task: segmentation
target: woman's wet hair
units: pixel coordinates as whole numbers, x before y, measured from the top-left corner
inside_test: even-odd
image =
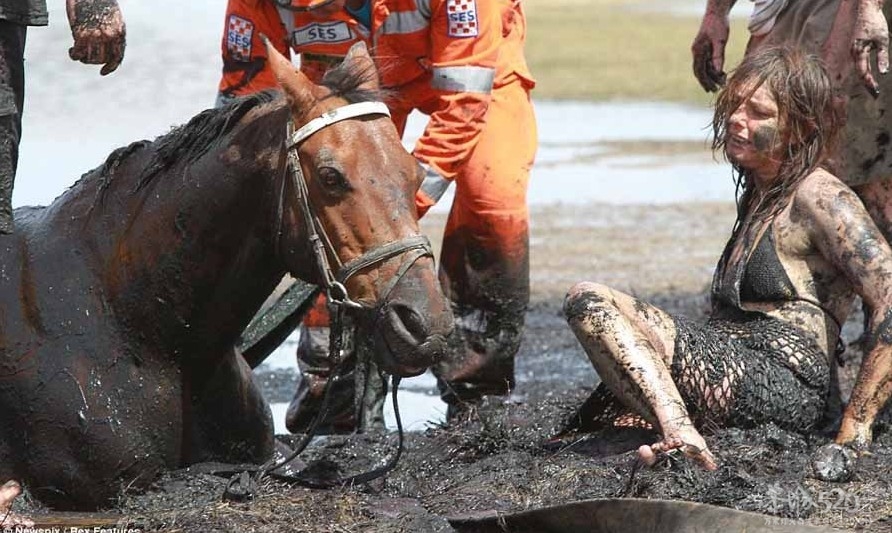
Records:
[[[841,133],[842,125],[841,105],[835,99],[835,90],[820,58],[790,46],[776,46],[765,48],[747,56],[733,72],[727,84],[718,95],[713,118],[713,150],[725,153],[730,116],[761,87],[766,87],[776,102],[778,113],[778,144],[781,148],[778,177],[758,200],[758,204],[752,205],[756,201],[754,178],[744,169],[733,163],[737,192],[737,220],[728,246],[718,268],[723,269],[725,259],[742,228],[742,221],[747,212],[753,211],[753,219],[766,224],[786,206],[797,184],[821,165],[827,165]],[[749,249],[749,243],[744,243],[745,248]]]
[[[785,205],[790,193],[801,180],[827,161],[828,157],[836,147],[842,126],[841,107],[835,100],[835,91],[819,57],[790,46],[776,46],[765,48],[747,56],[733,72],[728,82],[718,95],[713,118],[713,149],[724,153],[730,116],[761,87],[766,87],[774,99],[778,109],[778,140],[781,147],[779,175],[761,203],[760,210],[766,209],[772,214],[777,212]],[[737,177],[739,209],[746,211],[752,193],[752,180],[744,169],[734,165]]]

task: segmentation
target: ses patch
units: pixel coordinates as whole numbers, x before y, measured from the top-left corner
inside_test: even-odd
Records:
[[[252,43],[252,39],[254,28],[253,22],[249,20],[235,15],[230,15],[228,22],[226,44],[229,55],[236,61],[247,61],[251,59]]]
[[[446,4],[448,24],[448,36],[453,37],[463,38],[466,37],[474,37],[478,36],[478,20],[475,0],[447,0]]]
[[[346,22],[338,21],[339,22],[319,23],[314,23],[297,28],[293,33],[293,41],[295,46],[323,43],[338,43],[348,41],[353,39],[353,34]]]

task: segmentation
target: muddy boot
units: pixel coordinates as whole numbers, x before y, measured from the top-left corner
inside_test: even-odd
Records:
[[[471,415],[475,406],[485,396],[508,396],[515,386],[514,371],[514,357],[520,345],[523,322],[523,318],[512,320],[500,320],[493,314],[477,310],[463,313],[455,312],[456,328],[448,340],[447,357],[434,369],[442,399],[447,405],[447,421]]]
[[[301,376],[298,387],[286,413],[286,426],[291,433],[305,433],[316,417],[320,410],[333,369],[329,360],[329,327],[308,327],[301,323],[300,330],[300,338],[297,350],[297,358]],[[342,377],[331,385],[327,414],[317,427],[315,433],[320,435],[329,434],[344,434],[353,432],[356,427],[356,421],[354,405],[355,389],[354,379],[355,371],[355,358],[351,357],[342,372]],[[344,352],[348,353],[354,349],[352,335],[345,335]]]

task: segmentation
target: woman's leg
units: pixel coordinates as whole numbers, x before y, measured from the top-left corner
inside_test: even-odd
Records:
[[[706,468],[715,469],[717,465],[703,438],[695,428],[670,372],[675,342],[675,326],[671,316],[655,307],[627,295],[594,283],[580,283],[572,288],[564,303],[564,311],[570,325],[606,386],[623,402],[661,430],[664,441],[639,448],[639,454],[646,463],[653,464],[656,454],[677,448]]]

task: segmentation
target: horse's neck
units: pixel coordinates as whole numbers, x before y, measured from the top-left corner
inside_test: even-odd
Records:
[[[113,235],[112,239],[104,238],[106,270],[111,273],[106,289],[119,317],[126,321],[153,322],[157,325],[149,336],[159,342],[209,349],[231,345],[245,324],[275,286],[285,270],[276,257],[272,226],[277,199],[276,178],[284,135],[284,115],[275,108],[250,112],[230,133],[216,140],[213,147],[189,164],[176,163],[142,184],[138,194],[118,188],[116,202],[104,201],[105,206],[122,204],[126,206],[114,228],[106,227]],[[124,172],[139,172],[139,161],[133,161]],[[141,162],[144,167],[154,145],[150,145]],[[98,224],[108,223],[106,216],[97,219]]]

